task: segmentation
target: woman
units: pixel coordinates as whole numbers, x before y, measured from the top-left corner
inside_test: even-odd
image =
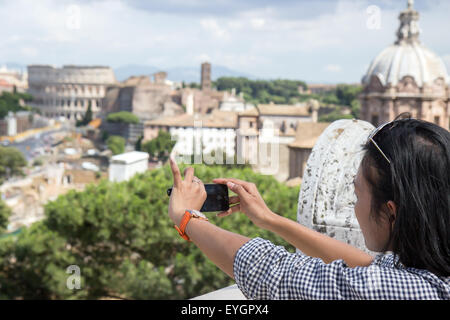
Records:
[[[203,219],[195,219],[197,211],[186,212],[187,209],[199,210],[206,198],[206,192],[202,182],[194,176],[194,168],[187,168],[182,179],[177,165],[172,158],[170,162],[174,178],[174,185],[169,204],[169,215],[182,236],[192,241],[220,268],[234,279],[245,296],[252,299],[450,299],[450,132],[436,125],[418,119],[397,119],[374,130],[363,147],[365,153],[354,181],[356,197],[355,212],[368,249],[383,253],[374,258],[361,250],[312,230],[274,213],[267,207],[254,184],[236,179],[216,178],[215,183],[225,184],[237,195],[230,198],[231,209],[218,215],[225,216],[241,210],[258,226],[273,231],[303,252],[294,254],[261,238],[251,239],[222,229]]]

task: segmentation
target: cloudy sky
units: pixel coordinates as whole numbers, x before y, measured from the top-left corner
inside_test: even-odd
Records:
[[[398,27],[398,13],[406,7],[406,0],[195,0],[67,0],[0,0],[0,63],[14,62],[22,64],[51,64],[59,66],[65,64],[98,64],[116,67],[132,64],[156,66],[162,69],[180,66],[196,66],[205,61],[266,79],[282,78],[299,79],[311,82],[359,82],[372,59],[385,47],[395,42],[395,33]],[[415,0],[415,7],[420,13],[421,41],[443,58],[450,70],[450,41],[447,33],[450,28],[450,0]]]

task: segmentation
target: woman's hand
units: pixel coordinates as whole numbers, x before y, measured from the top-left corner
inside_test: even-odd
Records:
[[[200,210],[206,199],[207,195],[203,182],[201,180],[194,176],[194,170],[191,166],[185,169],[184,174],[185,179],[182,180],[179,168],[174,159],[170,157],[170,164],[172,171],[174,182],[169,202],[168,212],[169,216],[176,225],[179,225],[186,209],[191,209]]]
[[[246,214],[254,224],[261,228],[266,229],[270,222],[271,219],[276,216],[267,206],[258,191],[255,184],[237,179],[231,178],[220,178],[216,179],[213,179],[213,182],[221,184],[226,184],[230,190],[231,190],[238,195],[230,197],[230,204],[236,204],[228,209],[230,210],[219,213],[218,216],[223,217],[231,214],[235,212],[240,211]]]

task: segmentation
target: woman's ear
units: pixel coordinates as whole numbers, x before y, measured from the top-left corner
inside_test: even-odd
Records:
[[[391,228],[393,228],[396,218],[397,208],[396,204],[391,200],[390,199],[387,203],[387,206],[389,210],[389,220],[391,224]]]

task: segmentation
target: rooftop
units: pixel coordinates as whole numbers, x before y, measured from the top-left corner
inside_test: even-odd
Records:
[[[89,122],[88,126],[89,126],[95,129],[99,128],[100,124],[101,126],[102,120],[100,118],[96,118]]]
[[[316,142],[319,137],[322,133],[330,124],[329,122],[303,122],[299,121],[297,125],[296,136],[294,142],[288,145],[291,148],[305,148],[312,149]]]
[[[193,115],[185,113],[178,116],[173,117],[166,117],[145,122],[145,126],[158,126],[181,127],[194,127],[194,122],[201,121],[201,126],[208,128],[236,128],[237,122],[237,112],[227,111],[214,110],[211,114],[197,114]]]
[[[110,163],[131,164],[139,161],[146,160],[149,158],[149,154],[145,152],[132,151],[134,152],[130,152],[117,155],[111,157]]]
[[[306,105],[302,105],[298,106],[294,105],[269,104],[259,104],[256,108],[250,109],[239,113],[240,116],[256,116],[260,115],[277,116],[302,116],[307,117],[311,115],[309,111],[309,107]]]
[[[27,66],[29,68],[38,68],[57,69],[110,69],[112,68],[108,66],[94,65],[63,65],[62,68],[51,65],[32,64]]]

